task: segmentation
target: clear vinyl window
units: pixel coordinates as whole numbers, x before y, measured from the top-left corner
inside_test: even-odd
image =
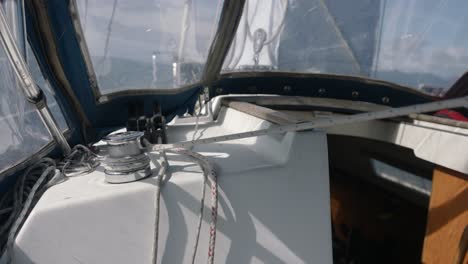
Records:
[[[52,139],[34,106],[26,100],[19,82],[10,62],[6,55],[4,47],[0,44],[0,136],[0,173],[15,165],[25,161],[45,147]],[[47,99],[48,105],[57,121],[62,129],[66,130],[68,127],[62,112],[55,100],[53,91],[47,81],[43,76],[35,57],[28,43],[25,43],[25,33],[22,18],[23,7],[20,5],[22,1],[9,0],[2,0],[0,4],[19,47],[25,57],[34,78],[37,83],[43,90]]]
[[[25,160],[37,152],[52,140],[39,115],[32,104],[26,101],[25,97],[22,93],[16,76],[2,46],[0,46],[0,95],[1,93],[0,114],[0,172],[8,168]]]
[[[125,90],[140,89],[167,89],[187,86],[199,82],[204,68],[211,43],[216,30],[219,15],[222,5],[222,0],[138,0],[130,1],[108,0],[93,1],[77,0],[75,4],[78,10],[81,30],[84,36],[87,48],[83,52],[89,54],[92,70],[91,76],[96,79],[99,90],[103,94]]]
[[[464,0],[355,0],[351,1],[331,0],[247,0],[236,35],[223,67],[223,72],[248,71],[268,71],[303,72],[359,76],[388,81],[423,91],[441,94],[455,82],[468,68],[468,20],[466,14],[468,7],[468,1]]]

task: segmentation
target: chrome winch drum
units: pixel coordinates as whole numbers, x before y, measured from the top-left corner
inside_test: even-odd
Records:
[[[107,135],[103,140],[103,141],[107,143],[108,154],[103,163],[105,170],[105,180],[110,183],[122,183],[136,181],[147,177],[151,175],[150,161],[149,157],[145,154],[145,148],[141,143],[141,137],[145,134],[142,132],[130,131]]]

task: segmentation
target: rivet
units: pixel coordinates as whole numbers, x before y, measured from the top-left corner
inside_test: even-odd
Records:
[[[219,94],[221,94],[223,91],[223,89],[219,87],[219,88],[216,89],[216,93]]]
[[[383,97],[382,100],[382,101],[384,104],[388,104],[390,101],[391,100],[387,97]]]
[[[357,98],[359,96],[359,92],[357,91],[353,91],[351,95],[352,95],[353,98]]]
[[[325,94],[326,90],[324,88],[320,88],[318,91],[319,94],[321,95]]]
[[[287,85],[288,86],[284,86],[283,90],[286,92],[291,92],[292,91],[292,87]]]

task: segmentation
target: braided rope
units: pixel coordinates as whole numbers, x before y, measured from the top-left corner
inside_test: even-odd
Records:
[[[216,235],[217,228],[216,230],[218,207],[218,194],[217,175],[213,165],[211,163],[206,157],[196,152],[186,149],[180,148],[167,150],[169,151],[188,156],[197,161],[200,166],[206,175],[211,187],[211,213],[210,232],[208,254],[208,259],[207,263],[212,264],[214,263]],[[196,254],[195,252],[192,256],[192,263],[194,263],[194,257]],[[199,228],[197,231],[197,241],[199,237]],[[202,207],[205,205],[202,203]],[[199,215],[202,217],[202,214]],[[198,245],[198,242],[195,243]]]
[[[65,176],[75,176],[92,171],[99,164],[94,153],[93,153],[86,147],[82,145],[78,145],[73,148],[71,153],[61,162],[57,164],[55,161],[49,158],[43,158],[33,165],[27,168],[15,183],[15,186],[0,199],[0,215],[8,214],[5,220],[0,227],[0,243],[1,251],[5,256],[6,263],[12,263],[12,250],[16,236],[21,226],[27,217],[35,200],[46,190],[50,187],[61,182]],[[73,175],[68,174],[69,169],[73,171]]]
[[[157,263],[158,252],[159,230],[160,208],[160,203],[161,189],[162,179],[166,173],[168,164],[166,156],[164,151],[163,150],[160,154],[159,164],[160,166],[159,171],[157,177],[156,188],[155,211],[156,211],[154,227],[153,248],[152,259],[152,263],[155,264]]]
[[[100,163],[98,160],[97,155],[84,145],[79,144],[74,146],[70,153],[64,160],[59,163],[57,167],[61,170],[62,174],[60,175],[67,177],[72,177],[81,175],[89,173],[93,171]]]
[[[208,250],[208,263],[213,264],[214,262],[215,243],[216,235],[217,211],[218,204],[217,199],[217,178],[215,170],[208,159],[202,155],[193,151],[181,148],[176,149],[170,149],[169,152],[187,156],[195,160],[202,170],[204,179],[203,178],[202,194],[200,202],[200,212],[197,226],[195,242],[192,254],[192,264],[194,264],[198,247],[202,224],[203,220],[204,206],[205,188],[207,180],[209,179],[211,187],[211,194],[212,198],[211,209],[211,213],[212,217],[210,225],[209,252]],[[157,264],[158,251],[160,208],[160,195],[162,178],[166,173],[168,165],[167,158],[164,151],[161,151],[159,163],[160,165],[160,169],[158,173],[156,187],[155,211],[156,211],[154,227],[153,247],[152,258],[152,263]],[[149,141],[144,140],[144,144],[149,147],[150,145]]]
[[[195,243],[193,248],[192,257],[192,264],[195,264],[195,261],[198,247],[200,234],[201,232],[201,228],[203,220],[204,210],[204,204],[206,189],[207,177],[207,173],[203,172],[203,176],[202,191],[200,202],[200,211],[197,228],[196,233]]]
[[[27,214],[39,188],[46,178],[51,175],[52,171],[54,173],[52,177],[53,179],[59,172],[54,165],[46,168],[34,185],[31,189],[23,206],[18,216],[15,220],[8,234],[8,238],[6,247],[7,257],[7,263],[11,263],[13,258],[12,254],[13,244],[14,244],[16,235],[20,225],[22,224]],[[25,175],[31,171],[28,170]],[[32,168],[37,168],[38,167],[33,166]]]

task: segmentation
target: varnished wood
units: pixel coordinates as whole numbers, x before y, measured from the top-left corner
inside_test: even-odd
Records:
[[[442,168],[437,168],[434,170],[432,191],[428,216],[428,220],[424,245],[422,261],[424,264],[443,263],[452,264],[457,264],[461,263],[468,264],[468,259],[465,255],[466,236],[463,235],[468,225],[468,176],[457,172]]]

